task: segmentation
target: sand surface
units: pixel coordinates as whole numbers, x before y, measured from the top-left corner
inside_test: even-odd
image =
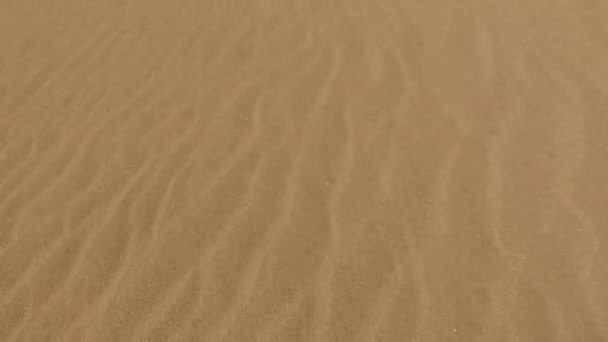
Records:
[[[0,341],[499,341],[608,341],[608,2],[603,0],[463,1],[383,0],[198,0],[166,1],[0,0]]]

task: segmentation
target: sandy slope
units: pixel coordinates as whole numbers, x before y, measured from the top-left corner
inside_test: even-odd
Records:
[[[525,1],[442,0],[162,1],[5,0],[0,2],[0,341],[608,341],[608,87],[608,2],[599,0]]]

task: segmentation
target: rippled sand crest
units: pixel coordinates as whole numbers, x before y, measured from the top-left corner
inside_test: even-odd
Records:
[[[608,341],[608,111],[608,2],[597,0],[528,1],[314,0],[57,1],[11,0],[0,2],[0,341]]]

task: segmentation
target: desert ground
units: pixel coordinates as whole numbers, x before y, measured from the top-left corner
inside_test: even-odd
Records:
[[[415,342],[474,341],[608,341],[608,0],[434,0],[195,0],[168,1],[0,0],[0,341],[411,341]]]

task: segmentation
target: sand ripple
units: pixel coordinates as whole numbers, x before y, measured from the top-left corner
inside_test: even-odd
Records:
[[[608,238],[608,117],[604,110],[608,104],[608,4],[601,1],[392,1],[152,1],[96,2],[23,0],[0,3],[0,229],[0,341],[608,341],[608,253],[603,247]]]

